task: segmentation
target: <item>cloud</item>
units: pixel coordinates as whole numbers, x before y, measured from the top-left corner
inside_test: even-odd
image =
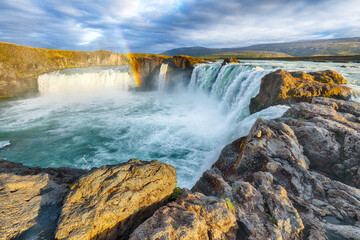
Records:
[[[107,0],[100,1],[73,0],[2,0],[0,4],[0,41],[5,41],[38,47],[80,50],[97,50],[102,48],[120,52],[127,51],[126,42],[134,52],[161,52],[170,48],[187,46],[226,47],[243,46],[260,43],[289,41],[303,39],[313,39],[329,37],[351,37],[360,35],[360,5],[357,0],[345,0],[341,1],[329,0],[312,1],[308,0],[229,0],[225,1],[209,0]]]
[[[80,24],[77,24],[76,26],[76,30],[79,31],[81,36],[80,37],[81,42],[78,43],[78,45],[85,45],[89,44],[95,40],[96,39],[102,36],[101,30],[94,29],[88,28],[82,28]]]

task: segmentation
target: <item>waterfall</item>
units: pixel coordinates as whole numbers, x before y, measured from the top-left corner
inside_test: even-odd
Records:
[[[193,71],[189,85],[190,88],[194,88],[196,86],[206,91],[207,91],[211,90],[212,86],[214,83],[221,67],[221,63],[214,63],[212,64],[201,64],[196,66]]]
[[[222,66],[218,63],[197,64],[193,71],[188,88],[189,91],[201,92],[206,94],[218,102],[218,107],[227,118],[223,124],[232,128],[230,139],[234,139],[240,136],[246,135],[257,118],[262,117],[269,119],[280,117],[289,108],[286,106],[274,106],[251,115],[249,109],[250,100],[258,94],[260,88],[261,80],[265,75],[272,71],[271,69],[265,70],[262,68],[257,66],[237,64],[229,64]]]
[[[62,70],[50,73],[43,74],[38,77],[38,89],[41,95],[50,94],[56,94],[71,93],[95,91],[101,89],[114,89],[127,90],[131,87],[134,87],[134,84],[127,72],[127,67],[122,66],[120,67],[107,67],[93,68],[71,69]]]
[[[168,64],[162,64],[160,68],[160,70],[158,80],[158,91],[164,91],[166,86],[166,75],[168,67]]]
[[[255,97],[259,90],[262,77],[270,72],[262,68],[248,65],[244,66],[240,64],[229,64],[222,66],[218,63],[212,63],[210,64],[200,64],[195,66],[189,86],[189,88],[198,91],[202,91],[217,99],[220,107],[224,113],[234,117],[238,120],[242,120],[249,115],[249,110],[248,108],[251,98]]]

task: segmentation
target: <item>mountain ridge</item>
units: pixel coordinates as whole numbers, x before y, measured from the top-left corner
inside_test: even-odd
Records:
[[[187,55],[197,57],[223,57],[245,55],[250,51],[254,54],[250,57],[258,57],[259,54],[263,54],[259,57],[270,57],[303,56],[316,56],[323,55],[321,56],[338,55],[360,55],[360,37],[355,37],[351,38],[326,39],[312,40],[299,40],[290,42],[278,43],[258,44],[244,47],[222,48],[210,48],[198,46],[190,47],[186,47],[171,49],[160,54],[172,56],[177,55]]]

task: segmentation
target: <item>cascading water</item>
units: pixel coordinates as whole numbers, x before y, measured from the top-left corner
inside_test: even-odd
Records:
[[[120,67],[110,67],[78,69],[68,69],[40,75],[38,78],[38,87],[40,94],[57,94],[72,93],[93,91],[101,89],[112,89],[127,90],[131,87],[134,87],[133,81],[127,71],[127,66],[122,66]]]
[[[168,64],[162,64],[160,68],[160,70],[158,80],[158,91],[164,91],[166,86],[166,75],[168,67]]]
[[[233,124],[234,127],[236,125],[242,120],[250,115],[248,106],[249,106],[251,98],[255,97],[258,92],[262,77],[271,71],[269,70],[265,70],[261,67],[249,66],[244,66],[240,64],[229,64],[222,66],[218,63],[213,64],[200,64],[196,66],[193,72],[189,88],[195,91],[202,91],[208,94],[219,102],[218,107],[227,117],[228,124]],[[274,112],[277,117],[278,113]],[[282,110],[279,112],[283,112],[283,108]]]
[[[134,85],[127,73],[127,67],[118,67],[79,69],[71,69],[43,75],[39,77],[39,88],[41,96],[34,98],[4,101],[0,102],[0,158],[23,163],[30,166],[55,167],[62,166],[84,168],[98,167],[105,164],[115,164],[135,157],[144,160],[157,160],[173,165],[177,171],[178,182],[181,187],[191,188],[203,172],[213,164],[224,145],[241,136],[246,135],[254,122],[260,117],[269,119],[281,116],[288,108],[283,106],[274,106],[250,115],[248,108],[250,99],[258,93],[261,79],[267,73],[279,67],[291,70],[302,70],[311,71],[331,69],[341,73],[352,85],[360,86],[360,68],[360,64],[334,63],[301,63],[266,61],[250,61],[240,64],[229,64],[222,67],[220,63],[202,64],[195,66],[188,88],[169,93],[162,91],[165,87],[166,64],[161,66],[158,83],[158,88],[160,92],[126,91]],[[359,68],[343,68],[342,65],[355,65]],[[87,93],[79,95],[79,91]],[[74,94],[60,94],[66,92]]]
[[[204,90],[210,91],[213,84],[216,79],[217,75],[218,74],[221,67],[221,63],[213,63],[211,64],[201,64],[196,66],[193,71],[189,85],[189,88],[200,88]]]

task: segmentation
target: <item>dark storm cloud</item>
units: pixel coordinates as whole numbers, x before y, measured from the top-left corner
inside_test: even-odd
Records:
[[[102,1],[68,0],[61,1],[51,0],[2,0],[0,4],[0,40],[29,46],[52,48],[82,50],[90,50],[105,49],[122,52],[127,51],[127,45],[134,52],[159,52],[176,47],[200,45],[210,47],[224,47],[241,46],[259,43],[288,41],[302,39],[307,39],[360,36],[360,5],[357,0],[346,0],[342,1],[326,0],[321,1],[293,0],[229,0],[225,1],[211,0],[196,1],[190,0],[106,0]]]

